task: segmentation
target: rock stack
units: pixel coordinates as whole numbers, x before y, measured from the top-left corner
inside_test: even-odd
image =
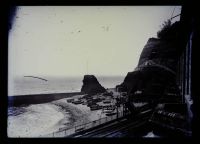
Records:
[[[88,94],[94,95],[92,94],[102,93],[106,91],[107,90],[103,87],[101,85],[98,81],[96,77],[93,75],[85,75],[83,80],[83,84],[81,90],[81,92]]]

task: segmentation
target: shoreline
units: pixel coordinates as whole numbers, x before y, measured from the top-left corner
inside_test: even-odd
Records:
[[[70,115],[69,119],[68,119],[70,122],[68,126],[68,128],[70,128],[76,125],[76,124],[85,123],[89,122],[89,117],[88,117],[90,109],[87,106],[75,105],[67,102],[67,98],[65,98],[63,99],[51,102],[53,104],[59,107],[61,107],[63,112],[68,112],[68,115]],[[65,127],[66,129],[66,126]]]
[[[10,123],[14,122],[10,127],[10,136],[14,136],[18,135],[23,137],[42,137],[47,135],[51,135],[52,133],[60,131],[60,130],[69,129],[82,124],[89,123],[98,119],[106,117],[105,113],[102,113],[102,109],[93,111],[86,105],[80,104],[73,104],[66,101],[72,97],[75,98],[79,98],[84,96],[84,94],[79,92],[77,93],[72,93],[46,94],[42,94],[27,96],[33,105],[29,105],[20,107],[20,105],[16,108],[20,113],[20,108],[27,110],[14,116],[12,115],[9,116],[10,120]],[[41,96],[43,96],[50,102],[42,103],[41,103]],[[38,97],[34,101],[38,103],[40,105],[37,105],[33,104],[33,99],[34,97]],[[34,122],[37,121],[40,123],[45,123],[45,127]],[[36,128],[34,128],[36,125],[41,128],[38,129],[38,134]],[[22,125],[22,126],[17,123],[22,121],[22,120],[24,121]],[[59,115],[59,119],[54,119],[54,117],[58,117],[55,115]],[[20,131],[24,133],[22,135],[17,132],[18,131]],[[16,127],[17,131],[16,131],[12,128]],[[114,89],[110,88],[112,89],[107,89],[108,91]],[[20,98],[20,95],[15,97]],[[32,128],[35,131],[31,132]],[[51,102],[49,98],[49,97],[51,97]],[[22,102],[25,102],[24,98]],[[16,99],[15,101],[14,100],[16,106]],[[50,120],[53,118],[54,121]],[[53,116],[51,111],[53,111]],[[21,117],[23,117],[23,118],[21,121]],[[27,123],[31,121],[33,122],[29,123]],[[48,121],[50,121],[49,125]]]
[[[34,94],[20,95],[8,96],[8,107],[12,107],[14,106],[16,107],[25,105],[26,107],[26,105],[35,104],[39,104],[46,103],[61,99],[66,98],[72,97],[78,95],[83,95],[86,93],[80,92],[68,92],[66,93],[56,93],[40,94]],[[114,91],[112,92],[116,91],[114,89],[116,88],[108,88],[105,90],[110,91]]]
[[[50,135],[54,132],[60,131],[60,129],[66,129],[73,128],[74,126],[90,122],[95,120],[99,118],[98,116],[99,116],[101,110],[91,111],[89,107],[85,105],[79,104],[80,105],[75,105],[67,102],[68,98],[64,98],[58,100],[47,103],[36,105],[31,105],[25,108],[25,109],[29,110],[22,113],[21,114],[14,116],[9,116],[9,123],[11,124],[9,127],[9,136],[12,137],[42,137],[50,134]],[[50,120],[56,116],[54,115],[60,115],[59,118],[49,124],[51,126],[48,126],[48,122],[45,120],[52,121]],[[37,123],[37,127],[41,127],[39,129],[35,128],[34,128],[36,124],[35,121],[40,121],[39,123],[46,121],[45,123],[45,127],[42,126],[44,125],[38,125]],[[14,124],[12,124],[12,121],[16,123],[21,122],[24,120],[23,125],[18,126]],[[52,114],[49,115],[50,111],[48,109],[51,108],[51,111],[55,111],[54,112],[53,116]],[[81,95],[76,95],[77,97],[81,97]],[[32,122],[28,124],[27,122],[30,122],[30,119]],[[22,134],[18,133],[18,131],[22,132]],[[47,108],[44,110],[42,107]],[[35,119],[35,116],[37,116],[37,119]],[[17,128],[17,131],[13,130]],[[40,111],[43,109],[44,111]],[[61,115],[62,113],[62,117],[61,119]],[[22,126],[23,128],[20,127]]]

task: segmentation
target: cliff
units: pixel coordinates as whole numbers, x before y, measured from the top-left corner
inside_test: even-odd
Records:
[[[167,32],[163,32],[161,38],[150,38],[147,42],[143,49],[137,66],[133,72],[128,72],[122,84],[115,87],[118,88],[119,86],[121,91],[125,91],[133,95],[139,91],[143,94],[140,97],[141,100],[143,95],[145,99],[153,100],[162,99],[168,99],[164,96],[179,95],[179,90],[176,84],[176,76],[177,64],[179,56],[181,52],[180,47],[178,43],[179,39],[179,23],[177,22],[170,27]],[[175,101],[179,101],[179,98],[173,100]],[[137,96],[134,96],[134,99],[137,99]]]
[[[90,94],[102,93],[106,91],[104,87],[103,88],[99,82],[98,82],[97,78],[93,75],[85,75],[83,81],[83,86],[82,84],[81,92],[85,93]]]

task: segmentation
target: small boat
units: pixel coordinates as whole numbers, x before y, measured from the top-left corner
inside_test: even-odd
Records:
[[[112,112],[110,113],[106,113],[106,116],[110,116],[118,114],[116,112]]]
[[[76,104],[82,104],[84,102],[80,100],[76,100],[78,101],[74,101],[71,103]]]
[[[98,105],[91,105],[90,108],[91,111],[102,109],[102,107]]]
[[[67,99],[68,104],[69,103],[71,103],[75,100],[73,99]]]
[[[99,110],[102,108],[98,107],[93,107],[89,109],[92,111],[97,110]]]
[[[104,104],[111,103],[111,100],[104,100],[103,102]]]
[[[106,113],[111,113],[115,111],[115,109],[103,109],[103,111],[101,112]]]
[[[92,101],[95,102],[100,102],[102,100],[99,98],[93,98]]]

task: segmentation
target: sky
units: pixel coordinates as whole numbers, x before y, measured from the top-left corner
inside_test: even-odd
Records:
[[[179,14],[181,10],[181,6],[98,6],[19,6],[17,12],[12,28],[9,34],[8,45],[9,54],[8,57],[8,66],[9,78],[10,80],[16,76],[21,76],[30,75],[42,77],[45,76],[57,76],[61,77],[66,76],[82,76],[86,74],[113,76],[125,76],[128,72],[133,71],[137,64],[142,50],[149,38],[156,37],[157,32],[161,27],[162,23],[173,15]],[[178,16],[174,21],[179,20]]]

